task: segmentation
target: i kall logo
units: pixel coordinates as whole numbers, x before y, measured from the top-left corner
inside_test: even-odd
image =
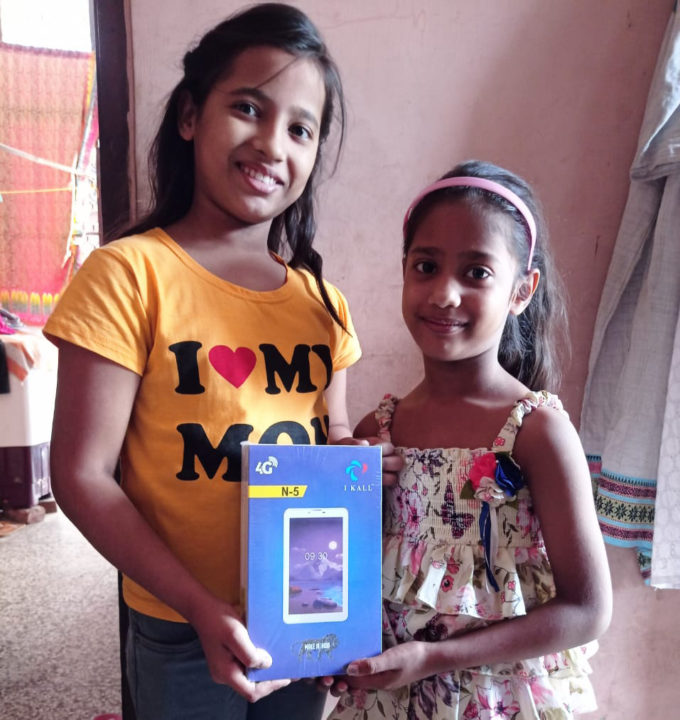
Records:
[[[359,481],[359,476],[365,474],[368,469],[368,465],[365,463],[361,463],[354,459],[345,469],[345,473],[350,477],[351,481],[350,485],[345,485],[343,490],[353,492],[368,492],[372,491],[372,484],[361,484]]]
[[[356,460],[353,460],[347,467],[345,471],[350,477],[352,482],[357,482],[358,480],[357,473],[360,472],[364,475],[367,470],[367,464],[363,462],[363,464]]]

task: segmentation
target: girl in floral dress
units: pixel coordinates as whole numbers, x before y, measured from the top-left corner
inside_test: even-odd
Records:
[[[404,219],[403,317],[424,358],[424,378],[401,400],[389,395],[356,428],[357,437],[379,436],[394,443],[405,462],[397,486],[385,490],[385,530],[383,554],[384,650],[380,656],[354,661],[333,688],[341,697],[331,717],[339,720],[527,719],[560,720],[595,709],[588,659],[611,617],[611,587],[606,556],[593,505],[588,467],[579,439],[558,398],[544,389],[556,387],[559,328],[564,328],[564,310],[546,247],[545,232],[532,191],[521,178],[495,165],[473,161],[459,166],[416,196]]]

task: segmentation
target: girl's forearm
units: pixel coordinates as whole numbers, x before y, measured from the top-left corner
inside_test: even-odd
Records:
[[[336,444],[344,440],[352,438],[352,431],[348,423],[337,423],[329,425],[328,433],[328,444]]]
[[[605,604],[596,602],[587,605],[573,604],[555,599],[532,610],[525,616],[510,619],[442,641],[429,643],[424,677],[442,672],[465,669],[482,665],[516,661],[541,656],[579,646],[599,637],[609,624],[609,615]]]
[[[57,471],[53,488],[56,500],[63,511],[97,550],[119,570],[146,589],[189,621],[200,605],[211,597],[208,592],[188,571],[178,560],[142,516],[112,477],[108,476],[97,478],[91,474],[79,481],[77,471],[66,477],[63,471]]]

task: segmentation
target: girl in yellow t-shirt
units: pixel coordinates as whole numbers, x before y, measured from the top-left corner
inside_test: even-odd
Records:
[[[344,124],[343,97],[339,74],[314,24],[300,11],[284,4],[263,4],[234,15],[208,32],[184,58],[184,75],[170,96],[152,149],[154,201],[150,213],[123,237],[95,251],[74,277],[44,331],[59,346],[59,377],[52,443],[52,483],[57,502],[94,546],[124,574],[124,598],[129,608],[127,674],[138,720],[173,720],[227,718],[320,718],[325,696],[312,685],[282,681],[252,683],[244,669],[267,666],[272,658],[251,643],[238,611],[240,442],[326,443],[351,436],[345,401],[345,369],[359,358],[360,350],[343,295],[322,279],[322,260],[312,246],[314,234],[313,188],[333,118],[340,116],[340,140]],[[121,485],[113,478],[120,457]]]

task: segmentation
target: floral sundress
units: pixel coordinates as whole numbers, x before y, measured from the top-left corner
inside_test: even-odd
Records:
[[[383,648],[414,640],[436,641],[499,621],[519,616],[555,596],[555,584],[529,491],[511,455],[515,438],[526,414],[543,405],[564,412],[559,398],[546,392],[532,393],[516,403],[490,449],[434,449],[396,448],[405,460],[397,486],[385,490],[383,562]],[[576,713],[596,710],[588,660],[598,647],[594,641],[584,646],[532,659],[477,667],[436,675],[396,690],[364,691],[341,696],[330,720],[489,720],[493,719],[534,720],[566,720]],[[390,440],[390,424],[398,399],[387,394],[375,412],[382,440]]]

